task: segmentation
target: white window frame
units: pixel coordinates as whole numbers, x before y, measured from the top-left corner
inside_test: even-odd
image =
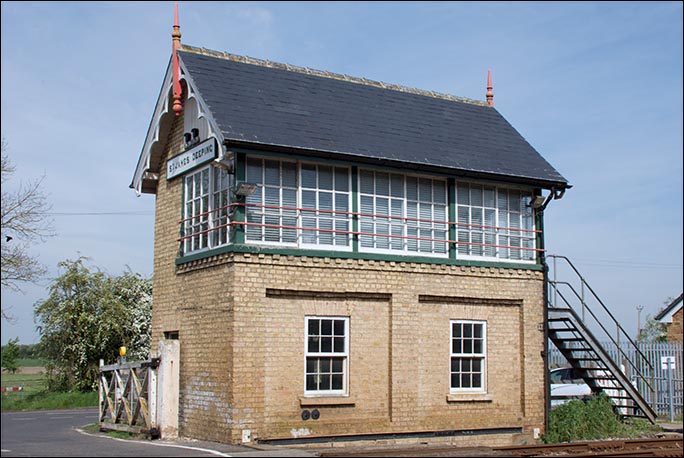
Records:
[[[473,393],[487,393],[487,322],[482,320],[449,320],[450,331],[449,352],[450,352],[449,363],[449,383],[450,393],[454,394]],[[480,359],[481,370],[479,371],[481,379],[481,387],[454,387],[452,381],[452,377],[455,372],[453,370],[453,363],[454,359],[470,359],[472,365],[472,360],[476,359]],[[482,352],[477,352],[473,351],[469,352],[463,352],[463,336],[461,336],[461,352],[454,352],[454,325],[478,325],[482,326]],[[477,373],[471,370],[467,373]],[[472,339],[474,341],[474,333]]]
[[[296,179],[294,188],[289,186],[285,188],[296,192],[294,208],[302,209],[302,191],[315,191],[318,206],[320,190],[317,183],[317,188],[303,188],[302,183],[302,164],[317,166],[316,174],[318,180],[318,167],[331,167],[333,171],[333,187],[330,191],[333,195],[333,207],[339,194],[346,194],[347,204],[347,245],[305,243],[303,235],[309,232],[320,234],[320,230],[302,230],[304,213],[318,213],[300,210],[296,210],[294,216],[284,216],[289,218],[295,217],[296,237],[294,242],[282,241],[282,228],[279,241],[264,240],[266,227],[262,226],[251,226],[260,229],[262,233],[261,240],[249,238],[248,231],[250,226],[246,225],[245,236],[245,244],[278,247],[282,247],[336,251],[353,251],[352,232],[353,219],[351,212],[352,199],[351,182],[351,167],[347,166],[308,161],[287,160],[266,156],[250,155],[247,160],[256,160],[261,161],[261,180],[258,185],[261,193],[261,205],[265,203],[264,187],[273,187],[273,185],[264,185],[265,177],[264,161],[279,162],[280,178],[280,193],[279,202],[283,204],[282,167],[283,163],[295,165],[295,175]],[[338,191],[334,189],[335,172],[336,168],[347,170],[347,191]],[[245,213],[245,219],[248,223],[248,213],[261,214],[262,221],[265,221],[265,209],[247,205]],[[333,212],[330,218],[326,218],[325,211],[314,217],[318,228],[321,219],[336,219]],[[291,210],[280,210],[280,218],[282,222],[283,213]],[[333,233],[339,237],[342,233]]]
[[[488,183],[456,180],[456,222],[460,223],[460,208],[469,208],[470,224],[472,224],[472,212],[474,208],[481,209],[483,214],[481,224],[486,225],[485,210],[494,210],[495,219],[494,226],[499,229],[474,229],[477,231],[494,233],[494,247],[482,247],[483,255],[463,253],[458,249],[462,246],[456,243],[456,259],[481,261],[504,262],[527,264],[535,264],[538,258],[537,245],[537,232],[528,232],[537,230],[534,211],[528,205],[533,193],[530,189],[511,186],[500,186]],[[473,186],[493,188],[495,197],[494,207],[485,206],[484,197],[482,205],[473,205],[471,195],[467,205],[459,203],[460,189],[461,185],[467,185],[470,193]],[[520,212],[513,212],[509,209],[502,210],[499,203],[500,193],[505,192],[507,197],[510,191],[521,193]],[[505,246],[510,246],[510,242],[501,243],[501,239],[505,238],[517,237],[521,239],[520,247],[520,258],[512,258],[510,254],[511,248],[501,248]],[[519,225],[518,229],[525,229],[525,231],[509,230],[509,219],[512,212],[517,214]],[[465,230],[463,225],[456,223],[456,240],[460,241],[460,236]],[[530,247],[535,250],[522,249],[524,238],[533,241]],[[524,227],[526,209],[530,209],[528,215],[531,220],[531,227]],[[488,249],[496,251],[493,256],[486,254]],[[532,259],[524,259],[526,253],[532,253]],[[473,245],[463,244],[470,252]],[[469,229],[469,242],[472,242],[472,233]],[[481,243],[488,243],[485,235]]]
[[[222,209],[216,206],[221,194],[225,190],[226,202],[222,205],[226,206],[230,204],[230,191],[231,175],[226,175],[225,180],[226,188],[216,188],[216,172],[223,173],[226,172],[209,165],[188,172],[182,176],[183,196],[183,220],[182,233],[184,238],[181,243],[183,255],[199,253],[221,246],[231,244],[229,225],[225,227],[225,241],[221,243],[216,242],[218,235],[214,228],[220,225],[220,218],[225,217],[225,224],[230,224],[229,207]],[[188,187],[188,179],[200,176],[204,173],[208,173],[208,189],[199,196],[194,195],[194,191],[190,195]],[[192,215],[188,214],[188,205],[193,201],[201,202],[206,196],[208,208],[197,211],[194,202]],[[204,234],[188,237],[190,228],[197,225],[202,226],[207,225],[205,230],[200,227],[200,231],[207,230]],[[191,224],[190,219],[195,219],[198,214],[204,214],[198,224]],[[192,249],[195,237],[200,237],[200,248]]]
[[[333,196],[333,210],[335,209],[337,201],[337,196],[346,194],[346,201],[347,213],[344,219],[347,224],[347,245],[330,244],[310,243],[305,242],[305,236],[308,232],[316,234],[320,238],[321,231],[299,229],[298,242],[300,248],[313,249],[321,249],[339,251],[353,251],[353,238],[351,233],[353,229],[352,206],[352,178],[351,167],[332,164],[328,164],[304,161],[298,163],[298,208],[304,208],[303,199],[302,194],[306,191],[312,191],[316,193],[316,207],[319,211],[299,210],[298,226],[304,228],[303,218],[315,218],[316,222],[316,227],[320,229],[320,219],[333,219],[333,225],[332,229],[336,229],[335,222],[343,219],[339,213],[320,212],[320,193],[323,192],[331,192]],[[333,184],[331,190],[321,190],[319,181],[320,175],[318,170],[320,166],[332,168]],[[316,167],[317,184],[315,188],[308,187],[304,187],[302,176],[303,165]],[[335,189],[336,185],[336,169],[344,169],[347,173],[347,191],[339,191]],[[336,237],[344,237],[343,233],[333,233],[333,242]]]
[[[401,215],[390,218],[380,217],[383,224],[390,224],[390,221],[400,221],[389,226],[402,225],[402,237],[388,237],[390,246],[393,240],[401,240],[402,249],[380,248],[363,246],[362,239],[363,235],[359,235],[359,243],[358,248],[359,252],[368,253],[403,255],[426,257],[449,258],[449,243],[429,241],[430,244],[444,243],[445,247],[444,253],[430,251],[410,250],[408,246],[411,241],[419,244],[424,241],[409,238],[408,209],[408,202],[416,203],[419,207],[423,205],[431,205],[431,219],[434,220],[435,206],[442,206],[444,214],[444,240],[449,240],[449,216],[448,183],[446,178],[424,175],[409,174],[369,168],[358,169],[358,207],[360,213],[366,213],[362,207],[362,198],[367,197],[373,199],[373,215],[377,210],[377,199],[386,197],[389,201],[388,208],[390,214],[392,213],[391,200],[402,200]],[[401,176],[403,185],[402,196],[398,197],[390,195],[386,196],[376,194],[377,184],[376,173],[386,173],[389,177],[390,187],[392,182],[392,175]],[[407,181],[409,177],[419,180],[430,180],[433,197],[431,201],[420,199],[409,199],[407,192]],[[361,184],[363,172],[373,172],[374,193],[363,192]],[[440,203],[434,200],[434,181],[444,182],[444,202]],[[363,224],[363,216],[359,216],[359,231],[364,233]],[[377,219],[373,216],[373,231],[376,231]],[[434,231],[439,230],[434,226],[438,223],[429,223],[433,226],[429,230]],[[374,239],[384,235],[375,233]],[[420,226],[421,222],[417,222],[419,227],[418,236],[420,238]],[[416,219],[422,219],[419,214]]]
[[[350,316],[323,316],[315,315],[313,316],[305,316],[304,331],[304,397],[311,397],[334,396],[347,396],[349,392],[349,346],[350,342],[349,327]],[[342,368],[343,372],[342,381],[342,389],[316,390],[308,390],[307,385],[309,372],[308,371],[308,362],[309,358],[343,358]],[[344,351],[340,352],[330,351],[331,352],[313,351],[309,351],[309,323],[313,320],[332,320],[332,331],[334,336],[334,321],[344,321]],[[319,332],[317,336],[323,336],[319,323]],[[334,351],[334,338],[332,343]],[[331,377],[332,375],[332,362],[331,364]]]
[[[287,189],[295,192],[295,207],[299,206],[299,167],[297,161],[286,160],[271,157],[254,155],[247,158],[247,161],[254,159],[261,161],[261,181],[258,185],[261,193],[261,201],[258,205],[265,205],[265,188],[272,188],[276,186],[265,184],[265,161],[278,162],[279,166],[279,204],[283,207],[283,189]],[[245,225],[245,244],[254,245],[285,247],[298,247],[300,238],[299,230],[295,230],[295,242],[283,242],[283,231],[288,229],[279,229],[279,241],[264,240],[268,227],[264,226],[255,226]],[[295,168],[295,187],[283,187],[282,163],[294,164]],[[260,215],[261,221],[260,225],[266,223],[266,216],[276,216],[273,214],[268,214],[268,209],[261,207],[253,207],[246,205],[244,214],[245,222],[249,222],[248,217],[250,213]],[[255,228],[262,233],[261,240],[251,239],[249,237],[250,228]],[[278,217],[282,226],[283,218],[291,218],[292,216],[283,214],[286,210],[280,209],[278,213]],[[295,226],[298,226],[299,220],[298,212],[295,209]],[[245,201],[249,202],[249,196]]]

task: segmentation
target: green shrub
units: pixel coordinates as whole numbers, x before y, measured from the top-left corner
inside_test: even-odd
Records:
[[[551,410],[549,417],[549,431],[543,437],[544,443],[555,443],[586,440],[592,440],[616,438],[629,438],[640,437],[661,429],[642,419],[634,419],[624,423],[613,411],[613,405],[608,397],[603,394],[599,394],[591,397],[587,402],[574,400]]]

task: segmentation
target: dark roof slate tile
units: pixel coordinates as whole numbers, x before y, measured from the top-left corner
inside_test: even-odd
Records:
[[[568,187],[567,181],[493,108],[480,103],[472,103],[388,88],[330,77],[234,60],[196,52],[178,51],[181,59],[226,140],[265,146],[278,146],[369,160],[382,160],[415,167],[427,167],[487,176],[491,175],[548,186]]]

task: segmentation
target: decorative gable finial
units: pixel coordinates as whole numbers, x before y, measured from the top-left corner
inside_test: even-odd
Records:
[[[494,97],[493,93],[492,80],[491,70],[488,70],[487,87],[486,96],[487,104],[491,107],[495,106],[494,105],[493,98]]]
[[[178,15],[178,2],[175,3],[174,19],[174,23],[172,35],[172,67],[173,75],[173,110],[178,117],[182,110],[181,95],[180,74],[178,56],[177,52],[180,47],[180,42],[181,36]]]

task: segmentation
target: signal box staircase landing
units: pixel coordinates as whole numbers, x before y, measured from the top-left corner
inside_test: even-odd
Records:
[[[547,255],[552,262],[547,295],[548,317],[548,337],[594,393],[604,393],[613,403],[615,412],[622,417],[644,418],[655,424],[657,415],[641,394],[648,391],[654,392],[653,367],[637,346],[598,297],[567,257],[556,255]],[[602,346],[596,335],[615,344],[621,365],[615,361]],[[559,260],[576,278],[574,283],[557,280]],[[623,350],[624,346],[628,348],[632,358]],[[587,305],[591,301],[594,311]],[[579,288],[574,287],[579,281]],[[594,333],[589,327],[590,323]]]

